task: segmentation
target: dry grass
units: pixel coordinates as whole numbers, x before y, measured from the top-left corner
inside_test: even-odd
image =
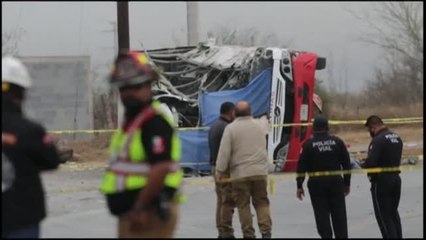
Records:
[[[361,144],[365,144],[370,142],[371,138],[368,132],[364,128],[362,131],[356,130],[346,130],[332,131],[332,133],[338,136],[347,143],[352,145]],[[423,127],[409,126],[396,127],[388,126],[392,131],[396,132],[402,138],[403,142],[416,142],[423,141]]]
[[[423,155],[423,126],[417,126],[407,125],[405,126],[399,126],[397,127],[389,126],[390,129],[399,135],[402,139],[404,143],[403,154],[404,156],[409,155]],[[332,133],[339,137],[347,144],[351,146],[357,146],[364,145],[364,146],[368,145],[371,140],[369,133],[365,129],[361,130],[351,130],[346,130],[332,131]],[[360,154],[355,154],[357,158],[365,158],[367,153],[362,153]],[[413,143],[417,143],[414,147],[409,145]]]
[[[359,106],[351,107],[347,107],[343,108],[337,104],[330,106],[329,111],[329,118],[339,120],[359,120],[366,119],[370,115],[378,115],[383,118],[395,118],[414,117],[418,117],[423,116],[423,102],[409,105],[405,107],[389,106],[376,106],[366,107],[357,107]]]
[[[78,140],[61,140],[59,144],[60,146],[73,149],[74,151],[73,161],[80,162],[87,162],[108,161],[108,147],[111,136],[111,133],[104,133],[90,139]]]
[[[340,107],[341,103],[335,103],[329,106],[328,115],[329,119],[334,120],[365,120],[368,116],[373,115],[377,115],[384,119],[389,118],[396,118],[419,117],[423,117],[423,102],[409,105],[405,107],[389,106],[358,107],[358,105],[354,103],[350,104],[356,107]],[[344,125],[332,126],[335,131],[354,130],[360,130],[364,129],[363,124],[348,124]],[[423,127],[423,123],[410,123],[410,126],[414,126],[417,128]],[[400,127],[407,126],[406,124],[393,124],[389,127]]]

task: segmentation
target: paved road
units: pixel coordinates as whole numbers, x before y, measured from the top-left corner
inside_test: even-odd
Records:
[[[107,211],[104,198],[97,190],[102,174],[102,170],[94,170],[74,171],[61,169],[55,172],[43,174],[43,180],[46,187],[49,216],[42,224],[42,237],[73,238],[88,238],[93,237],[116,238],[116,221]],[[295,180],[291,178],[281,178],[276,181],[275,192],[270,196],[273,226],[272,236],[283,238],[318,238],[314,221],[313,213],[308,193],[303,201],[299,201],[295,196]],[[188,198],[187,202],[181,206],[179,223],[176,234],[177,238],[202,238],[217,237],[215,226],[215,197],[211,177],[186,179],[183,189]],[[347,205],[349,232],[349,238],[381,238],[374,215],[369,188],[369,182],[364,174],[353,175],[351,192],[347,199]],[[422,168],[401,173],[403,186],[401,201],[399,209],[402,221],[404,238],[423,238],[423,172]],[[237,237],[242,237],[238,218],[235,214],[234,219],[235,233]],[[259,231],[256,225],[256,235],[260,237]],[[254,223],[258,222],[254,219]]]

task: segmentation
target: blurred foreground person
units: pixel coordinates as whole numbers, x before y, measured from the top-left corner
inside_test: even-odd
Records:
[[[151,84],[159,79],[159,74],[149,60],[145,53],[132,51],[120,53],[115,62],[115,66],[110,78],[110,84],[119,90],[121,100],[125,109],[125,118],[124,122],[112,137],[109,149],[110,156],[109,165],[106,170],[101,185],[101,191],[105,194],[110,212],[118,218],[118,238],[172,238],[176,227],[178,216],[178,191],[183,178],[183,173],[179,165],[181,151],[180,140],[173,127],[173,121],[169,115],[163,112],[160,102],[153,100]]]
[[[54,145],[52,137],[46,133],[45,129],[40,125],[28,119],[23,115],[22,106],[25,99],[26,91],[31,85],[31,80],[26,68],[18,59],[8,56],[2,58],[2,168],[9,168],[6,179],[2,175],[2,188],[5,183],[5,189],[2,189],[2,238],[40,238],[40,223],[46,216],[45,198],[41,180],[39,175],[41,171],[45,170],[56,169],[59,164],[59,158],[57,150]]]

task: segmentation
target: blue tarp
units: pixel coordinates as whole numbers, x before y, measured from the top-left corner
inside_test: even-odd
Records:
[[[257,76],[245,87],[240,89],[215,92],[203,92],[199,98],[199,105],[201,116],[201,126],[209,126],[219,117],[220,107],[223,102],[229,101],[235,103],[242,100],[247,101],[250,103],[253,116],[259,116],[268,112],[269,110],[270,97],[271,87],[272,69],[268,68],[263,71]]]
[[[208,130],[185,130],[183,131],[178,131],[178,134],[180,137],[182,149],[181,164],[182,167],[189,168],[199,171],[210,171],[209,159],[210,161],[210,153],[208,143]]]
[[[202,126],[210,126],[219,117],[220,107],[223,102],[228,101],[235,103],[242,100],[247,101],[250,103],[253,116],[259,116],[268,112],[269,108],[271,87],[272,69],[268,68],[263,71],[250,82],[246,87],[236,90],[231,90],[216,92],[203,92],[199,98],[199,105],[201,116],[201,120]],[[209,162],[210,156],[208,142],[208,130],[186,130],[178,132],[179,134],[182,146],[182,152],[181,163],[182,167],[187,167],[195,170],[208,171],[210,170]]]

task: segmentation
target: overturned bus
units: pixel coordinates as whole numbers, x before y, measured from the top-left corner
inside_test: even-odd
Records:
[[[269,131],[267,135],[267,145],[268,159],[271,171],[295,171],[301,147],[304,141],[311,136],[311,126],[307,124],[311,122],[315,106],[321,111],[321,100],[314,93],[315,70],[325,69],[325,58],[319,57],[314,53],[269,47],[220,46],[209,43],[201,43],[197,46],[149,50],[145,51],[154,63],[162,69],[161,79],[154,87],[155,98],[165,104],[173,116],[177,125],[180,129],[179,134],[182,141],[182,167],[189,173],[208,173],[210,169],[209,163],[208,128],[219,115],[219,109],[221,104],[226,101],[236,102],[240,100],[248,101],[251,105],[253,115],[256,119],[266,115],[269,120]]]

